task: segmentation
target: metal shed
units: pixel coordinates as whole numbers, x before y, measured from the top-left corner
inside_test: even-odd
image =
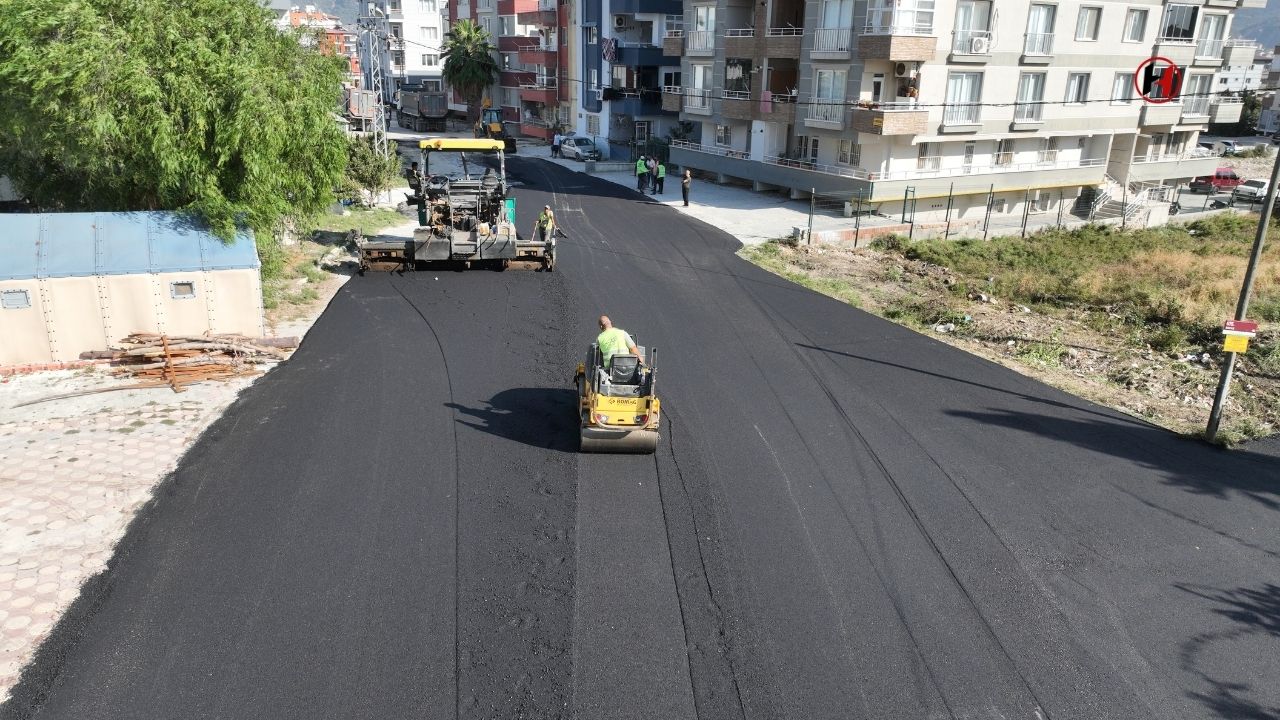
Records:
[[[194,336],[208,332],[262,336],[264,324],[259,260],[252,234],[244,230],[227,244],[189,216],[168,212],[122,213],[0,214],[0,365],[75,360],[82,351],[103,349],[134,331]]]

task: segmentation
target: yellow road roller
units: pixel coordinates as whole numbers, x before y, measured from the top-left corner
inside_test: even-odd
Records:
[[[584,362],[578,364],[575,379],[578,391],[580,423],[580,451],[585,452],[612,453],[654,453],[659,442],[660,402],[655,393],[656,350],[650,349],[648,363],[641,366],[640,361],[645,352],[644,347],[639,347],[641,355],[615,354],[606,368],[597,343],[591,343]]]

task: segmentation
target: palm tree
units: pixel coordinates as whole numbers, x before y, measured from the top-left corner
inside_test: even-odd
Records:
[[[468,106],[468,121],[473,124],[479,119],[484,91],[495,82],[499,72],[498,64],[494,57],[496,49],[491,43],[489,33],[472,21],[464,19],[458,21],[445,36],[443,76],[446,82],[458,90]]]

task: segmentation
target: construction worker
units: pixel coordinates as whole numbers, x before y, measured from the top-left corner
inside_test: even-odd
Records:
[[[648,177],[647,158],[643,155],[637,160],[635,169],[637,177],[637,190],[643,193],[647,186],[648,182]]]
[[[549,242],[553,241],[556,227],[554,214],[549,204],[545,205],[538,217],[535,225],[534,236],[535,240],[539,242]]]
[[[410,168],[404,171],[409,187],[413,190],[415,195],[420,194],[423,178],[418,166],[418,162],[412,162]]]
[[[597,339],[597,345],[602,356],[603,364],[606,369],[611,368],[612,357],[617,354],[624,354],[628,352],[637,356],[641,365],[645,363],[638,348],[631,336],[622,329],[613,327],[609,316],[601,315],[598,321],[600,333]]]
[[[666,174],[666,168],[665,163],[659,160],[656,169],[655,188],[656,186],[655,194],[664,194],[664,185]]]

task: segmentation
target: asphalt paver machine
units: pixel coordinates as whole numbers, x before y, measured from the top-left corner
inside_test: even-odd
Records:
[[[504,269],[517,260],[516,267],[540,267],[548,271],[555,268],[555,240],[553,232],[545,238],[518,238],[515,219],[516,202],[508,194],[503,142],[497,140],[481,139],[434,138],[420,141],[422,176],[409,199],[416,207],[419,227],[414,230],[411,238],[384,235],[364,237],[358,235],[355,239],[361,270],[412,268],[420,264],[453,261],[468,267],[478,264]]]

